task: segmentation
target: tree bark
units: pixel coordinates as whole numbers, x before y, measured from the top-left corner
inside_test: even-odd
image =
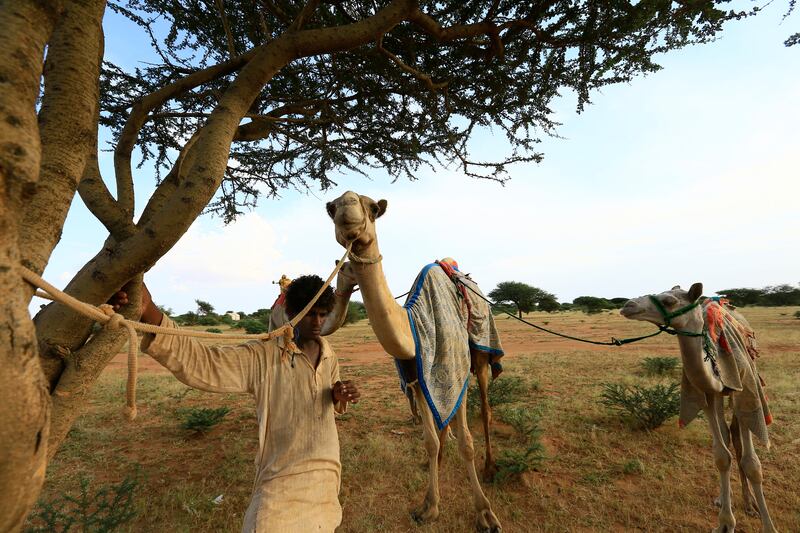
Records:
[[[27,310],[29,290],[22,280],[20,272],[20,250],[18,236],[20,215],[38,179],[41,153],[35,107],[42,72],[44,49],[61,9],[60,2],[5,0],[0,3],[0,295],[0,407],[0,488],[0,531],[18,531],[37,498],[44,480],[50,408],[49,398],[38,360],[35,332]]]

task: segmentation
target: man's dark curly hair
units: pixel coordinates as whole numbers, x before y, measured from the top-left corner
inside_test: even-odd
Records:
[[[318,275],[306,275],[294,279],[287,289],[285,303],[288,315],[295,315],[301,311],[312,299],[324,284],[324,282]],[[333,309],[335,301],[333,289],[329,285],[316,302],[315,307],[325,309],[329,312]]]

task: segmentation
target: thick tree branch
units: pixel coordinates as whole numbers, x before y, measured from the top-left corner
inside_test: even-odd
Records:
[[[128,237],[136,230],[131,219],[126,212],[122,210],[107,188],[100,173],[96,152],[90,158],[86,165],[83,177],[78,188],[81,198],[90,211],[106,228],[117,241]]]
[[[119,203],[121,207],[132,215],[134,207],[133,182],[131,163],[132,151],[138,139],[139,131],[146,121],[150,112],[170,99],[216,78],[229,74],[238,70],[255,56],[260,48],[255,48],[233,59],[193,73],[140,99],[133,107],[127,121],[120,134],[115,152],[114,161]]]
[[[49,42],[44,72],[44,90],[39,118],[42,153],[40,176],[35,195],[28,201],[20,227],[20,241],[23,264],[38,273],[42,272],[60,237],[60,233],[92,147],[95,146],[99,100],[99,78],[103,49],[102,19],[106,4],[105,0],[67,1],[62,16]]]

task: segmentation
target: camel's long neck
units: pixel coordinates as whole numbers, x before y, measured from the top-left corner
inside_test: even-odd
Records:
[[[722,391],[723,386],[720,380],[714,376],[710,362],[706,361],[703,349],[703,337],[693,337],[678,335],[678,339],[684,372],[689,382],[704,393],[718,393]],[[703,327],[702,315],[697,311],[682,329],[688,331],[702,331]]]
[[[397,358],[406,359],[414,358],[415,353],[414,343],[406,310],[396,302],[387,284],[381,263],[368,264],[351,261],[353,269],[359,284],[369,320],[378,340],[387,353]],[[359,256],[363,258],[376,258],[381,254],[374,240],[366,250],[359,250]]]
[[[337,282],[335,293],[334,307],[332,311],[326,319],[322,329],[321,336],[331,335],[343,325],[347,317],[350,299],[352,295],[353,286],[347,283],[343,283],[340,278]]]

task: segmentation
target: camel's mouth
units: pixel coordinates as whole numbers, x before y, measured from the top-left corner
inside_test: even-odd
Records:
[[[627,305],[620,309],[620,313],[623,317],[627,318],[631,318],[635,316],[640,315],[646,311],[646,310],[636,306],[629,306]]]

